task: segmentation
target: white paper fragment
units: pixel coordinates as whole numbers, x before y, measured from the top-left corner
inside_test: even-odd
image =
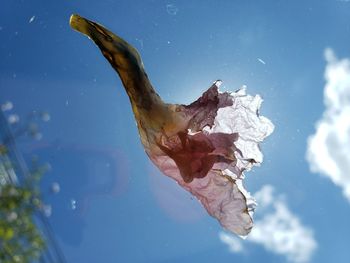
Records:
[[[246,87],[244,86],[236,92],[232,92],[231,95],[233,98],[233,105],[231,106],[219,109],[212,128],[207,127],[203,128],[210,133],[217,132],[228,133],[238,133],[239,135],[238,139],[235,143],[236,147],[242,152],[242,157],[237,153],[238,162],[237,166],[240,168],[245,168],[245,170],[249,171],[253,165],[253,164],[248,161],[252,159],[255,160],[254,165],[259,165],[263,160],[263,156],[259,148],[259,144],[274,131],[274,126],[270,120],[264,117],[259,115],[259,110],[263,100],[259,95],[251,96],[246,94]]]
[[[242,88],[230,94],[233,99],[233,105],[219,109],[216,117],[214,121],[214,126],[210,128],[207,125],[203,130],[209,133],[218,133],[218,132],[230,134],[234,133],[238,133],[238,139],[234,144],[242,153],[234,152],[237,159],[237,165],[231,169],[227,169],[223,171],[224,174],[229,176],[236,181],[235,182],[239,190],[245,197],[249,215],[252,217],[256,206],[255,200],[244,187],[243,184],[244,174],[240,174],[240,171],[248,171],[255,165],[260,165],[263,160],[263,155],[258,145],[268,136],[273,132],[274,126],[270,120],[264,117],[259,115],[259,110],[263,100],[259,95],[253,96],[246,94],[246,88],[244,85]],[[219,87],[221,82],[214,83]]]

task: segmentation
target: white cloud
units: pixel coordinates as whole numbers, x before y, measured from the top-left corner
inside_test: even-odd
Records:
[[[350,201],[350,60],[346,59],[338,60],[331,49],[325,49],[325,55],[327,66],[325,72],[326,85],[324,91],[324,96],[325,110],[321,118],[316,125],[316,132],[308,138],[308,144],[306,157],[309,162],[311,171],[317,173],[327,176],[337,185],[341,187],[346,198]]]
[[[254,195],[260,205],[260,209],[264,214],[262,218],[256,221],[255,225],[247,240],[249,242],[261,245],[267,250],[277,254],[284,255],[289,261],[299,263],[305,262],[309,261],[312,255],[317,247],[317,243],[314,238],[312,230],[310,228],[303,226],[298,217],[290,211],[281,195],[277,196],[273,194],[274,190],[272,186],[267,185]],[[244,250],[243,241],[227,233],[221,232],[220,237],[221,241],[228,245],[231,252],[240,252]]]
[[[231,234],[226,233],[224,232],[220,232],[219,235],[220,240],[228,246],[230,252],[239,252],[243,251],[243,245],[241,241],[236,237]]]

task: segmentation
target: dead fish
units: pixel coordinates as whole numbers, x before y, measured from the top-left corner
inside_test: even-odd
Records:
[[[232,232],[245,237],[251,230],[253,226],[252,214],[255,206],[255,201],[243,187],[244,171],[262,162],[262,155],[258,144],[273,131],[273,125],[267,118],[259,116],[258,112],[262,99],[258,95],[254,97],[246,94],[244,88],[232,93],[219,91],[220,81],[215,81],[209,89],[197,100],[189,105],[171,104],[164,102],[156,92],[149,79],[140,56],[136,49],[124,40],[101,25],[77,15],[71,15],[70,24],[72,28],[86,35],[100,48],[101,52],[118,74],[129,97],[142,143],[147,154],[154,164],[166,175],[174,179],[184,188],[192,193],[203,205],[209,214],[217,219],[223,227]]]

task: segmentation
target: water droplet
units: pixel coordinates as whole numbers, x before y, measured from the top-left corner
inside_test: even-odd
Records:
[[[38,132],[34,134],[34,139],[37,140],[41,140],[43,136],[42,133]]]
[[[51,117],[49,113],[45,112],[44,111],[41,115],[41,119],[46,122],[50,120]]]
[[[167,13],[170,15],[176,15],[179,9],[173,4],[167,4],[166,7]]]
[[[29,23],[32,23],[35,19],[35,15],[31,17],[29,21]]]
[[[29,122],[28,129],[29,131],[32,136],[34,136],[36,132],[37,134],[38,130],[38,125],[36,123],[32,122],[30,124]]]
[[[8,121],[10,124],[14,124],[18,122],[19,122],[19,116],[16,114],[12,114],[8,117]]]
[[[6,102],[5,103],[1,105],[1,110],[3,111],[7,111],[12,110],[13,106],[12,102],[8,101]]]
[[[71,199],[71,208],[72,210],[76,210],[76,207],[77,203],[75,199]]]
[[[47,217],[50,217],[52,214],[52,206],[50,205],[44,205],[42,206],[42,210],[43,214]]]
[[[136,42],[137,40],[140,44],[142,50],[144,46],[143,40],[141,39],[136,38]]]
[[[257,58],[257,60],[261,63],[265,65],[267,63],[265,61],[260,58]]]
[[[51,189],[52,193],[56,194],[60,192],[60,187],[59,183],[55,182],[51,184]]]

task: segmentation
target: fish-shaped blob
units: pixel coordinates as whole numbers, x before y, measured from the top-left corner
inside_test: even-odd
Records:
[[[218,91],[221,81],[217,81],[197,100],[189,105],[173,104],[165,103],[155,91],[146,74],[141,58],[136,49],[124,40],[101,25],[76,15],[71,15],[70,24],[72,28],[86,35],[95,42],[104,56],[119,75],[130,100],[142,143],[148,156],[157,167],[166,175],[174,179],[184,188],[193,194],[203,205],[209,214],[217,219],[223,227],[232,232],[242,236],[247,235],[253,227],[252,214],[255,204],[254,200],[243,187],[242,181],[244,177],[243,171],[248,170],[253,166],[262,162],[262,154],[259,148],[259,143],[273,131],[274,126],[267,118],[260,116],[258,112],[262,99],[258,95],[253,97],[245,94],[245,87],[233,93]]]

